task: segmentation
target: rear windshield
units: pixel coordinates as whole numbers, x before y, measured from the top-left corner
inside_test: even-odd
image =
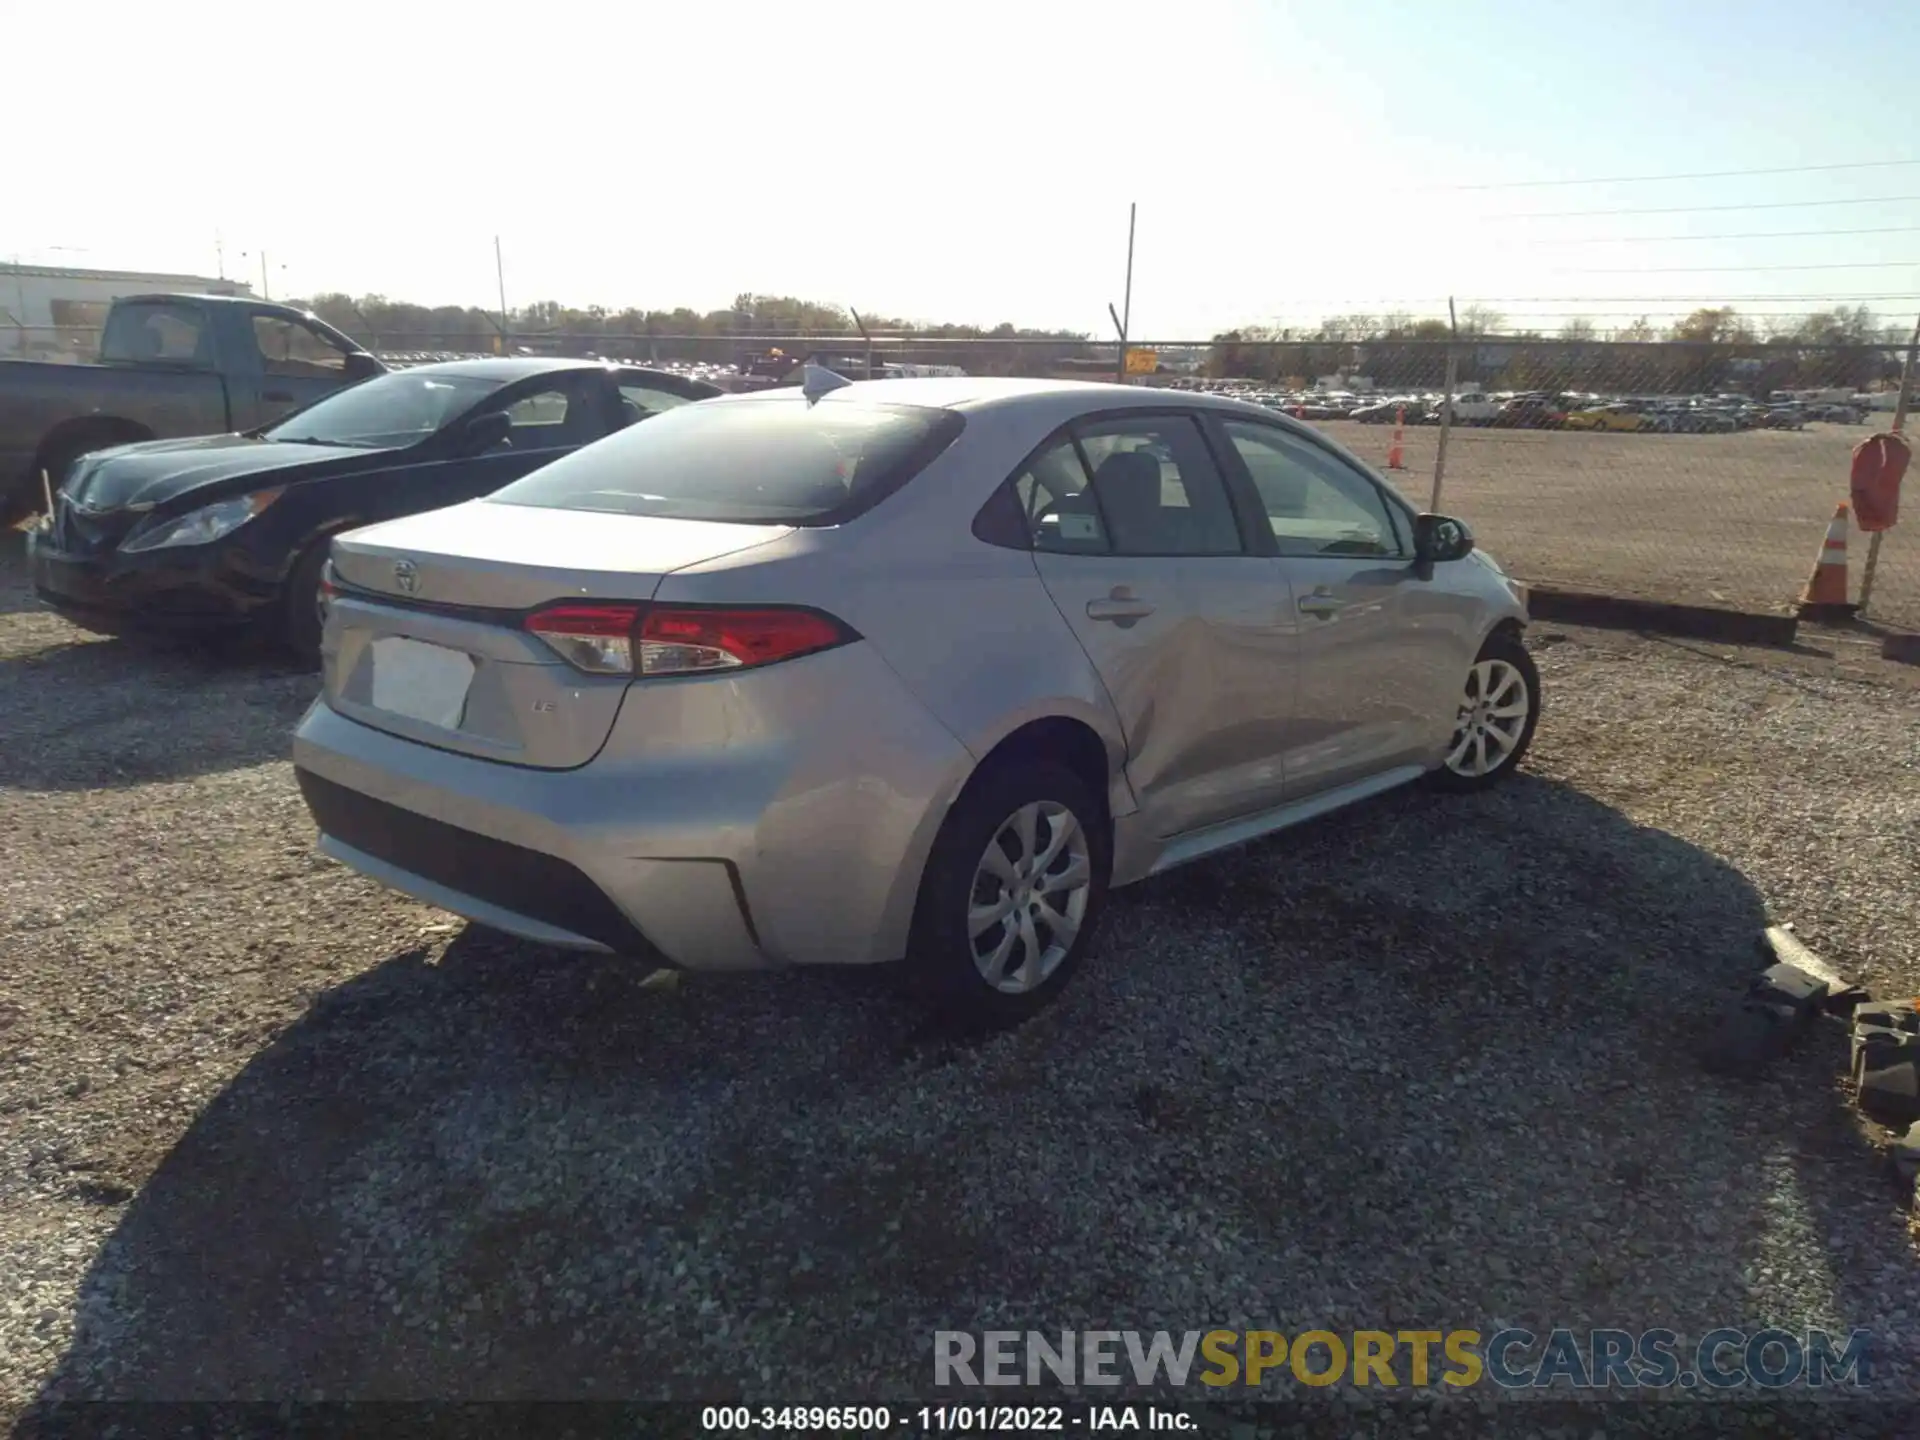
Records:
[[[861,513],[907,482],[952,442],[964,423],[955,411],[828,399],[810,406],[796,390],[790,397],[699,403],[674,408],[562,458],[488,496],[494,502],[536,507],[733,522],[808,525],[834,524]]]

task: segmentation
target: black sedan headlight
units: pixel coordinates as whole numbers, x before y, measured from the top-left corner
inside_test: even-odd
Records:
[[[283,489],[273,488],[217,501],[137,532],[122,542],[120,548],[124,553],[206,544],[221,539],[263,511],[281,496]]]

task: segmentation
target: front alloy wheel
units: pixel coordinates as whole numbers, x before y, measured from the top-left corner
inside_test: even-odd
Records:
[[[1478,778],[1489,775],[1510,760],[1526,727],[1531,708],[1530,690],[1518,669],[1509,660],[1491,659],[1476,663],[1470,671],[1463,702],[1458,710],[1457,727],[1446,762],[1449,769],[1466,778]]]
[[[1474,790],[1488,787],[1516,769],[1531,742],[1540,711],[1540,686],[1537,668],[1516,634],[1500,632],[1489,639],[1468,671],[1456,714],[1456,724],[1441,768],[1433,774],[1434,782],[1445,790]]]
[[[973,961],[982,979],[1004,994],[1024,994],[1046,982],[1070,952],[1084,922],[1092,889],[1092,867],[1086,834],[1070,809],[1056,801],[1044,800],[1025,804],[1008,817],[988,844],[975,870],[967,922]]]

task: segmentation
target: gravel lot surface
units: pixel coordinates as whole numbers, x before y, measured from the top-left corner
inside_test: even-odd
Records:
[[[1802,431],[1753,431],[1719,435],[1643,435],[1458,428],[1451,434],[1441,509],[1469,518],[1479,538],[1510,568],[1528,580],[1665,600],[1759,610],[1789,610],[1807,579],[1837,502],[1847,499],[1851,450],[1892,417],[1879,414],[1868,425],[1812,424]],[[1873,607],[1876,620],[1920,629],[1920,535],[1912,524],[1884,536]],[[1394,476],[1405,494],[1424,505],[1429,501],[1438,427],[1410,426],[1405,430],[1405,471]],[[1393,427],[1341,421],[1317,426],[1377,466],[1385,463]],[[1869,538],[1856,532],[1850,538],[1850,571],[1857,599]]]
[[[1536,626],[1550,706],[1525,778],[1466,801],[1410,791],[1115,896],[1101,944],[1061,1004],[1018,1032],[966,1045],[932,1032],[872,976],[789,976],[647,984],[629,966],[494,939],[320,859],[285,754],[314,681],[87,637],[35,607],[20,583],[17,536],[0,548],[0,1406],[52,1395],[160,1398],[699,1396],[842,1403],[927,1392],[934,1329],[1575,1327],[1862,1326],[1875,1330],[1875,1392],[1920,1391],[1920,1303],[1905,1210],[1845,1102],[1837,1027],[1758,1083],[1708,1079],[1690,1058],[1699,1031],[1756,968],[1753,939],[1770,916],[1889,995],[1920,993],[1920,701],[1913,678],[1849,641],[1809,635],[1799,654],[1767,654]]]

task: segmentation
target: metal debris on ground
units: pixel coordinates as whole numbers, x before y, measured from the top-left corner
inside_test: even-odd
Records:
[[[1707,1068],[1732,1075],[1753,1075],[1771,1061],[1782,1057],[1822,1011],[1830,989],[1828,981],[1789,963],[1773,964],[1756,979],[1704,1046],[1702,1058]]]
[[[1826,991],[1822,1004],[1827,1013],[1846,1016],[1871,998],[1864,985],[1843,975],[1821,956],[1809,948],[1794,934],[1792,924],[1770,927],[1761,933],[1760,946],[1762,953],[1774,958],[1781,965],[1825,983]]]
[[[1871,1117],[1891,1126],[1904,1126],[1920,1119],[1920,1009],[1913,1000],[1861,1006],[1854,1012],[1851,1045],[1851,1070],[1858,1089],[1860,1109]]]

